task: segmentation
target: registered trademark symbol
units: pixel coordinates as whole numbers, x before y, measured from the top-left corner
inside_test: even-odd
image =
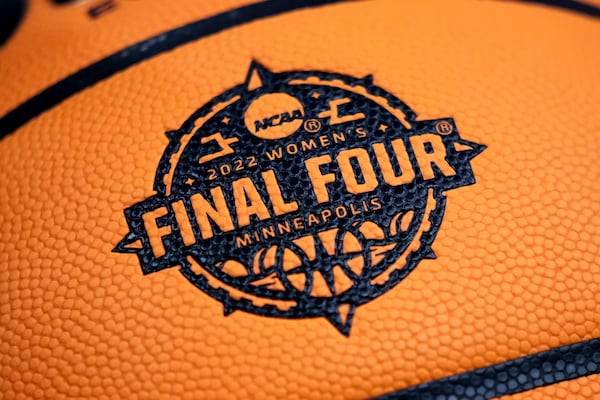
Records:
[[[321,122],[315,119],[307,119],[309,120],[305,121],[304,126],[305,130],[310,133],[315,133],[319,131],[321,131],[320,130],[322,126]]]
[[[452,133],[453,129],[452,125],[449,122],[445,121],[441,121],[436,124],[436,130],[439,134],[443,135],[447,135],[451,133]]]

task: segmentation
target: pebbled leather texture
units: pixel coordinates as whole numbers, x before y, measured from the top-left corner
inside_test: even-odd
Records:
[[[503,397],[499,399],[506,400],[535,400],[558,399],[588,400],[597,398],[600,391],[600,375],[598,374],[562,382],[521,393]]]
[[[357,399],[373,397],[547,350],[600,337],[600,188],[600,140],[599,20],[560,9],[516,2],[457,0],[394,1],[345,2],[296,10],[236,26],[151,57],[92,85],[42,113],[0,141],[0,392],[3,398],[175,399],[222,398]],[[356,77],[373,76],[373,83],[410,105],[418,121],[452,117],[464,138],[488,147],[470,161],[476,184],[447,191],[444,216],[431,247],[437,258],[425,258],[399,285],[356,309],[350,336],[341,335],[325,318],[283,319],[236,311],[225,317],[222,303],[193,286],[174,268],[143,276],[138,257],[112,252],[129,230],[123,210],[154,195],[155,172],[170,139],[164,133],[177,130],[190,115],[222,93],[243,82],[252,59],[275,71],[322,71]],[[61,79],[126,47],[160,33],[250,3],[245,1],[118,1],[117,7],[99,18],[90,18],[86,2],[59,6],[32,0],[21,25],[0,51],[0,116]],[[535,390],[544,398],[596,395],[597,375]]]

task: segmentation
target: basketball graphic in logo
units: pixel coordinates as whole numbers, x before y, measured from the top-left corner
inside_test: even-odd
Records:
[[[178,130],[166,133],[170,140],[157,169],[154,196],[124,210],[130,231],[114,251],[137,254],[145,275],[176,266],[193,285],[223,303],[226,314],[239,310],[271,317],[294,318],[325,317],[344,334],[348,335],[356,307],[384,294],[407,276],[423,258],[435,258],[431,245],[443,219],[446,199],[445,191],[476,183],[469,161],[486,147],[461,138],[452,118],[418,121],[414,112],[399,99],[374,85],[372,76],[359,79],[339,74],[311,71],[272,72],[258,63],[252,63],[245,82],[218,96],[190,116]]]

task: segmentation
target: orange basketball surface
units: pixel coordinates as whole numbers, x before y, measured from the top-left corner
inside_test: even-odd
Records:
[[[584,15],[539,5],[504,1],[376,1],[343,2],[294,10],[231,27],[145,59],[78,92],[18,127],[0,141],[0,391],[3,398],[262,398],[367,398],[555,348],[600,337],[600,191],[599,140],[600,68],[600,20]],[[436,258],[426,257],[392,289],[356,308],[347,338],[325,318],[274,318],[238,310],[224,317],[222,303],[190,284],[175,267],[144,276],[137,257],[112,251],[130,230],[122,211],[154,195],[157,166],[170,141],[165,132],[177,130],[195,111],[229,89],[243,83],[253,59],[274,73],[289,71],[324,71],[359,78],[372,75],[374,84],[407,103],[421,121],[452,117],[463,139],[487,147],[470,161],[475,182],[447,191],[444,215],[431,247]],[[88,3],[58,7],[46,1],[32,1],[19,29],[0,51],[0,116],[5,114],[49,86],[84,67],[148,37],[252,2],[248,1],[121,1],[114,10],[94,20],[87,16]],[[598,395],[598,375],[538,390],[540,394],[516,394],[513,398],[564,398],[564,392],[590,399]],[[257,104],[257,115],[279,113],[278,103],[294,108],[295,100],[274,97]],[[160,229],[149,233],[154,244],[161,243]],[[432,162],[444,173],[444,156]],[[272,130],[274,137],[289,135],[287,130]],[[289,198],[279,206],[294,208]]]

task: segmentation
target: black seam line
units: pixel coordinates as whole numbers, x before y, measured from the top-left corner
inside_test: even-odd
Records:
[[[209,17],[160,34],[121,50],[76,72],[61,80],[26,101],[0,118],[0,140],[37,116],[53,107],[66,99],[90,86],[134,65],[164,52],[198,39],[247,22],[307,7],[312,7],[352,0],[268,0],[261,2],[244,6]],[[600,8],[572,0],[521,0],[519,1],[550,5],[594,16],[600,17]]]
[[[560,382],[600,373],[600,338],[554,348],[549,350],[444,378],[380,396],[378,400],[484,400],[517,393]]]
[[[515,1],[529,3],[539,4],[558,8],[583,14],[590,16],[596,17],[600,17],[600,8],[591,4],[585,2],[574,0],[512,0]]]
[[[125,48],[78,71],[57,82],[36,95],[27,100],[0,119],[0,140],[37,116],[55,106],[71,96],[107,78],[136,64],[160,54],[190,42],[241,24],[303,8],[320,6],[351,0],[269,0],[233,9],[165,32]]]

